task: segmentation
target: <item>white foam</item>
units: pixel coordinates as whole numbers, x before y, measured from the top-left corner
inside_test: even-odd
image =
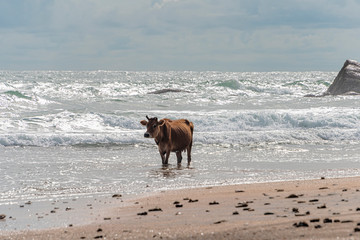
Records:
[[[354,109],[337,109],[323,108],[325,109],[293,110],[223,111],[203,112],[194,112],[170,113],[170,118],[178,118],[184,116],[193,122],[195,126],[194,138],[197,143],[208,144],[220,143],[229,144],[245,144],[275,142],[297,142],[302,141],[306,142],[355,140],[359,139],[360,110]],[[105,143],[110,144],[134,144],[146,142],[143,138],[143,133],[145,129],[139,122],[142,118],[142,113],[131,114],[123,111],[122,115],[91,113],[75,113],[64,111],[56,114],[15,120],[3,119],[0,128],[0,145],[25,145],[44,146]],[[166,114],[158,111],[153,115],[162,115]]]
[[[244,144],[274,142],[313,141],[327,141],[358,140],[358,129],[360,129],[360,110],[356,107],[360,101],[353,96],[333,98],[303,98],[305,94],[324,92],[336,73],[314,72],[293,73],[289,72],[247,73],[198,72],[115,72],[109,71],[81,72],[41,71],[39,72],[0,72],[0,78],[4,83],[0,83],[0,145],[25,145],[46,146],[105,143],[110,144],[135,144],[149,141],[144,140],[142,134],[145,128],[138,123],[147,115],[160,118],[187,118],[195,124],[194,142],[205,144],[221,143],[228,144]],[[161,94],[146,94],[163,88],[180,89],[186,91]]]

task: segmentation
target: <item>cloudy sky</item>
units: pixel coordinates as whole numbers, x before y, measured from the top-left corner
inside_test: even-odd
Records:
[[[201,71],[205,70],[228,71],[301,71],[307,70],[338,71],[346,59],[360,60],[360,0],[178,0],[0,0],[0,69],[7,70],[186,70]]]

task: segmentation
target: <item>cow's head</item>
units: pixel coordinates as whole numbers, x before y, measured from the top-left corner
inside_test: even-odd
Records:
[[[159,120],[155,117],[156,118],[149,118],[147,115],[146,117],[148,121],[144,120],[143,119],[140,123],[148,128],[144,135],[145,138],[156,138],[160,132],[160,127],[164,125],[165,121],[163,120],[157,121]]]

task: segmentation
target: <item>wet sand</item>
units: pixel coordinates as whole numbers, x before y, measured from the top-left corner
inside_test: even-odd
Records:
[[[44,228],[38,229],[36,221],[29,222],[29,230],[0,231],[0,239],[360,239],[360,177],[352,178],[329,179],[251,184],[168,191],[136,198],[128,198],[124,196],[111,196],[100,199],[79,200],[70,202],[36,203],[23,207],[41,209],[42,213],[37,222]],[[0,226],[11,223],[16,226],[16,221],[10,212],[0,212],[7,216],[0,221]],[[62,221],[60,226],[55,227],[41,225],[40,222]]]

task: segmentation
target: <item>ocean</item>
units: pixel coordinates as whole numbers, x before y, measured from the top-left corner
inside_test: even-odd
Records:
[[[161,72],[90,71],[0,71],[0,205],[64,198],[91,197],[118,193],[129,196],[172,189],[247,183],[356,176],[360,176],[360,96],[349,96],[303,97],[308,94],[320,94],[325,92],[336,76],[337,72],[210,72],[175,71]],[[177,166],[175,153],[170,154],[169,166],[163,167],[154,139],[143,138],[145,129],[140,123],[146,116],[162,118],[186,118],[195,124],[191,166],[187,167],[185,156],[181,167]],[[151,93],[163,89],[183,90],[155,94]]]

